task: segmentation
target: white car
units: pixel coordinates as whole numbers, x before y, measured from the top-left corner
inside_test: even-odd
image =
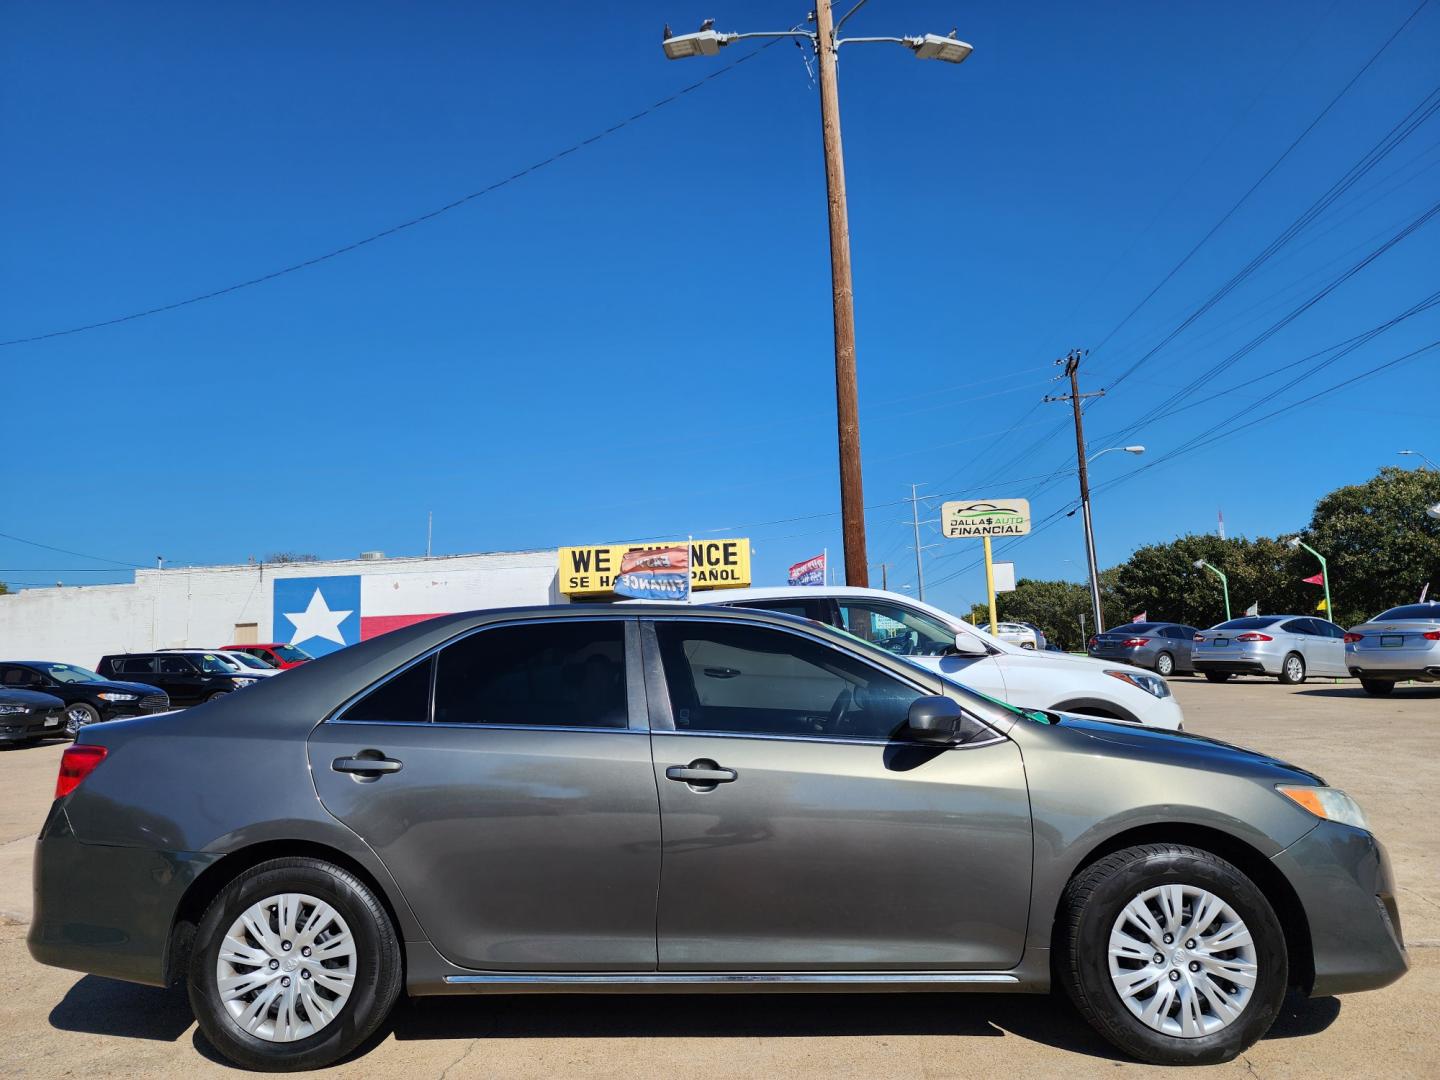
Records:
[[[220,658],[234,668],[243,672],[248,677],[268,678],[281,674],[281,670],[274,667],[257,658],[245,653],[222,650],[216,650],[206,653]],[[196,649],[162,649],[161,652],[177,651],[182,652],[196,652]]]
[[[989,624],[982,625],[979,629],[1012,644],[1031,650],[1044,650],[1047,643],[1043,633],[1031,625],[1023,623],[1000,621],[998,632],[991,631]]]
[[[938,608],[906,596],[881,590],[836,586],[735,589],[693,593],[689,603],[753,607],[790,613],[839,627],[966,686],[1023,707],[1094,716],[1172,730],[1181,729],[1183,714],[1164,678],[1134,667],[1049,651],[1025,649],[991,635]]]

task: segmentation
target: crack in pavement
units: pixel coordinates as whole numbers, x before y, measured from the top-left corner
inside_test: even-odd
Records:
[[[474,1051],[479,1041],[478,1039],[471,1039],[463,1052],[453,1061],[443,1069],[439,1076],[438,1080],[443,1080]]]
[[[1440,908],[1440,903],[1434,900],[1422,893],[1412,888],[1404,886],[1400,886],[1400,891],[1410,894],[1437,908]]]
[[[1244,1063],[1249,1074],[1259,1078],[1259,1074],[1254,1065],[1247,1056],[1242,1054],[1241,1059]]]

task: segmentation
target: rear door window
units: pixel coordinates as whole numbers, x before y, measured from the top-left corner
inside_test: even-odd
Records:
[[[425,723],[430,720],[434,657],[430,657],[391,677],[346,709],[340,719],[350,722],[385,723]]]
[[[128,674],[147,674],[156,673],[155,658],[151,657],[128,657],[114,662],[114,666],[117,671]]]

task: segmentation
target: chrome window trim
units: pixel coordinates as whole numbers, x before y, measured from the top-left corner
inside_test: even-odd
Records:
[[[504,724],[483,724],[443,722],[369,721],[338,718],[327,723],[363,727],[391,727],[415,730],[421,729],[430,730],[434,729],[480,731],[503,731],[589,733],[633,735],[650,735],[649,729],[639,729],[628,727],[612,727]]]
[[[930,742],[892,737],[851,737],[818,735],[812,736],[769,733],[732,732],[693,730],[666,730],[654,729],[651,734],[659,736],[671,735],[689,738],[712,738],[758,740],[808,744],[821,743],[889,747],[908,747],[947,751],[977,749],[994,745],[1008,740],[976,716],[977,720],[993,737],[984,740],[959,744]]]
[[[627,732],[648,732],[648,712],[644,698],[637,703],[631,690],[637,679],[640,659],[631,645],[638,644],[638,631],[631,631],[626,624],[639,624],[638,616],[607,614],[566,617],[563,621],[545,617],[492,622],[466,629],[422,652],[346,699],[322,719],[321,724],[341,723],[356,725],[394,726],[411,728],[440,727],[449,729],[488,730]],[[434,716],[438,662],[432,666],[427,720],[420,722],[396,721],[353,721],[345,719],[345,712],[358,701],[415,666],[437,657],[442,650],[465,639],[488,631],[527,625],[564,625],[572,622],[601,622],[621,624],[623,656],[625,657],[628,725],[615,727],[458,723],[436,722]]]

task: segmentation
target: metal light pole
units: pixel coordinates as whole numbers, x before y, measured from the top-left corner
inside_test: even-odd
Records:
[[[808,39],[817,56],[822,135],[827,189],[832,281],[832,294],[841,507],[846,583],[852,586],[868,586],[868,574],[859,432],[852,278],[837,79],[838,49],[844,44],[877,42],[902,43],[920,58],[962,63],[973,47],[953,36],[871,37],[841,39],[837,32],[866,1],[861,0],[835,23],[830,0],[817,0],[813,16],[815,31],[795,29],[779,32],[747,33],[720,33],[713,30],[708,19],[697,33],[675,36],[666,27],[663,45],[667,59],[714,55],[731,42],[751,38],[795,37]]]
[[[1440,466],[1438,466],[1424,454],[1418,451],[1409,449],[1403,449],[1396,452],[1402,456],[1415,456],[1419,457],[1426,467],[1433,471],[1440,471]]]
[[[1225,611],[1227,623],[1232,618],[1228,585],[1228,579],[1225,573],[1203,559],[1198,559],[1192,564],[1196,568],[1203,568],[1208,569],[1217,575],[1221,579],[1224,598]]]
[[[1297,536],[1287,541],[1287,546],[1292,549],[1303,548],[1315,556],[1320,563],[1327,620],[1334,622],[1334,611],[1331,603],[1328,576],[1328,568],[1326,559],[1317,550],[1305,543]]]

